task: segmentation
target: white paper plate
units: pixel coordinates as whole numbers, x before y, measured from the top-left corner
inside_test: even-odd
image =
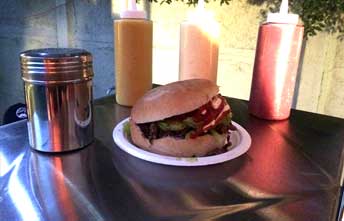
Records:
[[[130,142],[127,138],[124,133],[123,128],[124,124],[130,119],[126,118],[118,124],[116,126],[113,131],[113,138],[115,142],[121,149],[130,154],[138,158],[148,161],[160,164],[178,166],[201,166],[215,164],[227,161],[238,157],[248,151],[251,144],[251,138],[247,131],[243,127],[236,123],[232,121],[233,125],[238,129],[235,131],[231,131],[230,140],[232,144],[230,150],[224,153],[212,156],[202,157],[173,157],[161,155],[149,152],[137,147]]]

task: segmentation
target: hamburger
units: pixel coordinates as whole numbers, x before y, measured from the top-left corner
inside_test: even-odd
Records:
[[[132,109],[129,122],[131,138],[133,143],[143,149],[158,154],[177,157],[189,157],[213,155],[227,151],[230,144],[229,139],[230,134],[229,131],[235,129],[231,122],[232,113],[230,107],[225,98],[220,95],[218,86],[208,80],[202,79],[192,79],[172,83],[152,89],[136,102]]]

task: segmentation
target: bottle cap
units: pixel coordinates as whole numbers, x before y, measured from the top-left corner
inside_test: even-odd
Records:
[[[146,18],[146,14],[145,11],[141,10],[138,10],[136,6],[136,0],[129,0],[129,7],[127,3],[128,0],[123,0],[125,1],[124,8],[125,9],[120,12],[120,17],[123,18],[129,18],[140,19],[144,19]]]
[[[294,14],[288,13],[288,0],[282,0],[279,13],[268,13],[267,20],[266,22],[269,23],[279,23],[294,24],[298,24],[299,16],[296,14]]]

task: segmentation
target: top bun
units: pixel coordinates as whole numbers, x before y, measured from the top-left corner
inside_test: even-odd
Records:
[[[219,91],[219,89],[217,85],[210,81],[205,79],[191,79],[189,80],[179,81],[167,84],[153,89],[146,93],[143,97],[139,99],[133,107],[131,114],[132,120],[136,123],[145,123],[157,121],[174,116],[190,112],[209,102],[211,98],[217,95]]]

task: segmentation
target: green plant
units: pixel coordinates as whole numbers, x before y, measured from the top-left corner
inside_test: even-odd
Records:
[[[305,30],[305,36],[307,37],[316,35],[318,32],[325,31],[332,33],[339,32],[340,34],[340,38],[344,39],[344,0],[289,0],[290,10],[291,12],[299,14],[304,24]],[[275,12],[279,11],[280,4],[282,0],[247,0],[248,4],[260,5],[264,7],[261,11],[262,16],[265,17],[268,12]],[[149,0],[149,1],[158,3],[163,4],[170,4],[174,1],[180,1],[185,3],[191,5],[197,4],[198,0]],[[231,0],[219,0],[220,5],[229,5]],[[207,2],[210,0],[204,0]]]
[[[344,0],[289,0],[290,4],[290,10],[294,13],[299,14],[304,24],[306,37],[315,35],[319,32],[324,31],[332,33],[339,32],[342,36],[344,33]],[[265,16],[268,11],[275,12],[279,10],[281,0],[264,0],[265,3],[268,9],[262,10],[262,15]]]

